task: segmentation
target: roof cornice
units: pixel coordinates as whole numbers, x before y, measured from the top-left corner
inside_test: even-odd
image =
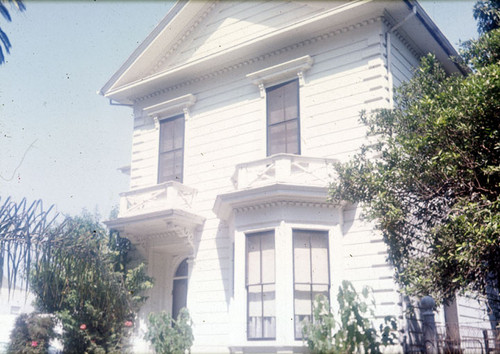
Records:
[[[378,16],[327,32],[315,36],[308,39],[273,50],[251,58],[228,65],[216,70],[211,71],[207,73],[155,91],[143,96],[138,97],[132,102],[140,102],[192,84],[211,79],[218,76],[242,67],[247,66],[296,49],[302,47],[310,45],[359,28],[381,21],[382,17]],[[145,84],[144,80],[134,83],[127,87],[119,88],[123,90],[129,89],[136,85]],[[147,79],[149,80],[167,76],[168,72],[166,73],[161,73]],[[188,70],[190,66],[199,65],[199,62],[194,62],[181,69]],[[113,91],[108,94],[113,96]]]

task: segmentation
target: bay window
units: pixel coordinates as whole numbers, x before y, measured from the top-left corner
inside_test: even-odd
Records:
[[[293,251],[294,273],[294,311],[295,339],[302,339],[302,333],[303,321],[312,321],[313,307],[316,296],[321,294],[329,298],[330,283],[329,266],[328,232],[322,231],[293,230]]]
[[[259,339],[275,339],[276,335],[275,282],[275,252],[274,231],[246,234],[246,278],[247,300],[247,338],[252,340]]]

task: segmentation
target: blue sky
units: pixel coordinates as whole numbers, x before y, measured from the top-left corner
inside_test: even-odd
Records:
[[[13,23],[0,22],[13,44],[11,54],[7,56],[7,64],[0,66],[0,194],[1,200],[10,195],[17,201],[24,197],[31,201],[41,198],[46,205],[55,204],[59,212],[76,215],[84,208],[92,212],[97,209],[105,219],[113,206],[118,204],[119,193],[128,190],[128,177],[118,172],[117,168],[129,164],[132,129],[131,108],[110,106],[107,100],[96,93],[165,15],[173,3],[164,1],[145,2],[93,1],[65,2],[27,2],[25,13],[12,13]],[[475,23],[472,17],[473,1],[426,1],[420,2],[452,44],[477,36]]]

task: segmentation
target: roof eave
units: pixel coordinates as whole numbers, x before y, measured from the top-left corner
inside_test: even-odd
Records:
[[[160,22],[146,38],[134,51],[115,73],[112,76],[98,92],[98,94],[102,95],[107,97],[106,94],[116,83],[122,76],[133,64],[141,55],[146,49],[157,37],[160,33],[175,17],[186,4],[188,1],[178,0],[172,7],[165,16]]]

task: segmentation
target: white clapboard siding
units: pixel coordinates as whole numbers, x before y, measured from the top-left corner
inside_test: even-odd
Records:
[[[397,87],[403,82],[409,81],[413,75],[413,71],[419,64],[419,60],[400,39],[398,36],[392,36],[391,43],[391,55],[392,53],[391,62],[391,70],[393,77],[393,82],[395,87]]]
[[[487,329],[491,329],[491,324],[490,326],[487,310],[488,306],[483,296],[475,297],[471,295],[463,295],[457,297],[457,304],[458,310],[459,322],[465,326],[476,327]]]
[[[211,12],[193,31],[183,42],[175,54],[160,67],[160,71],[176,66],[180,63],[188,63],[196,60],[245,43],[272,33],[293,23],[310,17],[322,10],[324,6],[319,3],[312,5],[304,3],[280,2],[219,2]]]
[[[202,229],[197,237],[189,282],[188,304],[194,322],[195,352],[226,352],[231,332],[229,310],[233,289],[233,272],[234,266],[232,236],[226,224],[215,217],[212,211],[217,195],[235,191],[231,180],[237,164],[266,158],[266,100],[260,97],[259,89],[245,76],[250,73],[306,55],[313,57],[314,64],[305,74],[305,84],[300,87],[300,121],[302,154],[306,156],[337,158],[343,159],[356,151],[365,140],[365,129],[358,121],[360,110],[387,107],[389,99],[388,80],[383,56],[384,49],[381,43],[381,21],[365,26],[246,65],[224,74],[170,91],[140,103],[143,108],[190,93],[196,96],[196,102],[190,109],[190,114],[186,122],[186,138],[184,150],[184,184],[197,190],[194,205],[195,212],[206,219]],[[175,53],[165,63],[163,69],[194,60],[251,40],[318,13],[322,8],[335,6],[327,2],[307,3],[289,3],[220,2],[198,26]],[[360,219],[360,209],[350,205],[344,212],[341,241],[338,257],[342,268],[341,274],[332,274],[332,278],[351,280],[358,290],[366,285],[373,288],[378,317],[394,313],[399,305],[393,278],[393,269],[386,261],[386,248],[379,233],[373,232],[373,225]],[[131,170],[131,188],[147,187],[156,183],[158,145],[158,132],[150,118],[137,117],[133,138]],[[405,61],[398,57],[396,65],[405,66]],[[398,79],[408,74],[400,68]],[[309,216],[303,214],[300,221],[306,223]],[[403,47],[401,57],[408,54]]]

